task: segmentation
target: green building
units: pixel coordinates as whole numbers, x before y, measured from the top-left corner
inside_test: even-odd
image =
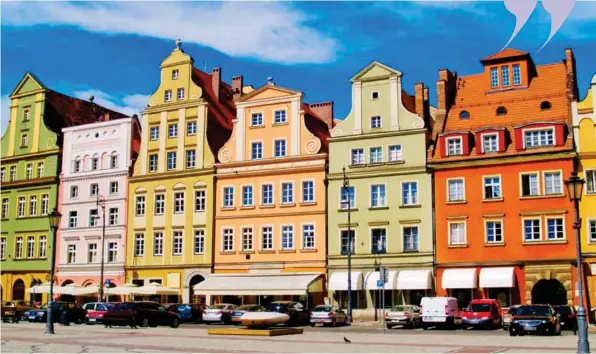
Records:
[[[330,147],[328,185],[328,289],[331,302],[347,308],[348,278],[351,276],[353,316],[355,320],[379,319],[383,288],[386,306],[401,304],[419,304],[421,297],[433,292],[433,230],[432,177],[426,168],[426,152],[434,121],[430,117],[427,91],[421,83],[415,86],[415,96],[408,95],[402,88],[402,73],[377,62],[373,62],[352,78],[352,108],[350,114],[333,129],[329,141]],[[352,270],[348,274],[349,227],[352,235]],[[382,266],[389,270],[387,282],[379,286],[380,275],[378,269]],[[344,169],[349,187],[344,188]],[[348,226],[348,200],[350,212],[350,223]]]

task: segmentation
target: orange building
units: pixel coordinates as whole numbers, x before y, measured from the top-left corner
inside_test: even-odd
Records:
[[[460,76],[447,70],[441,70],[437,84],[438,106],[434,136],[435,143],[429,151],[431,168],[435,171],[434,186],[436,213],[436,234],[437,292],[439,296],[455,296],[463,307],[473,298],[492,298],[500,300],[503,306],[524,303],[572,303],[575,298],[575,270],[576,242],[573,227],[573,206],[567,197],[564,182],[574,169],[574,150],[569,105],[577,92],[573,51],[567,48],[564,62],[536,66],[528,53],[507,49],[481,60],[484,71],[474,75]]]
[[[279,87],[271,82],[251,92],[245,88],[242,95],[236,99],[237,116],[230,139],[219,151],[219,162],[216,166],[217,194],[214,231],[214,274],[194,288],[199,292],[212,296],[214,302],[265,304],[278,299],[298,300],[307,305],[323,302],[326,264],[326,195],[325,180],[328,148],[327,139],[332,123],[333,104],[329,102],[309,105],[303,102],[303,93]],[[234,79],[233,86],[243,87],[240,77]]]

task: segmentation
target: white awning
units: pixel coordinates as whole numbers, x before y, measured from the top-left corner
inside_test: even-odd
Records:
[[[348,272],[335,272],[331,274],[329,279],[328,286],[329,290],[337,291],[338,290],[348,290]],[[351,272],[351,286],[352,290],[363,290],[363,277],[361,272]]]
[[[443,289],[473,289],[477,287],[477,277],[475,268],[462,268],[458,269],[448,269],[443,272],[442,281],[442,285]]]
[[[432,289],[432,270],[405,270],[399,272],[397,279],[397,290],[421,290]]]
[[[203,281],[193,287],[195,293],[207,295],[305,295],[306,291],[317,292],[321,292],[323,279],[320,273],[300,273],[296,274],[282,274],[278,275],[262,274],[232,274],[212,275]]]
[[[377,286],[377,281],[380,280],[380,272],[369,272],[365,278],[365,289],[370,290],[375,290],[379,289]],[[396,289],[397,280],[398,272],[396,271],[388,271],[388,281],[384,285],[384,290],[389,290]]]
[[[479,275],[479,288],[510,288],[514,287],[515,283],[515,276],[514,267],[495,267],[491,268],[482,268]]]

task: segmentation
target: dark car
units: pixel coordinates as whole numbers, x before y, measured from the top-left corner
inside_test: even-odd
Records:
[[[567,330],[572,330],[574,334],[577,334],[578,327],[577,320],[577,312],[574,306],[568,305],[560,305],[558,306],[554,306],[556,313],[560,315],[560,324],[562,329]]]
[[[516,311],[511,322],[509,332],[511,336],[522,335],[532,333],[555,335],[560,335],[561,333],[560,317],[551,305],[521,305]]]
[[[27,301],[19,300],[10,300],[2,302],[0,310],[2,322],[7,322],[18,323],[22,318],[24,313],[32,308],[31,304]]]
[[[58,322],[67,325],[71,323],[80,324],[85,321],[86,312],[80,305],[73,303],[55,301],[51,303],[52,319],[53,322]],[[38,309],[32,309],[25,312],[23,316],[25,318],[30,322],[47,322],[47,317],[48,305],[47,303]]]
[[[265,307],[259,305],[253,304],[249,304],[247,305],[243,305],[236,308],[232,311],[231,320],[234,324],[241,324],[240,317],[243,315],[247,312],[263,312],[267,311]]]
[[[168,304],[168,310],[177,313],[180,317],[181,322],[187,322],[202,323],[202,314],[205,306],[198,304]]]
[[[309,316],[309,312],[305,310],[303,305],[301,303],[292,301],[278,301],[270,303],[267,307],[267,311],[287,314],[290,318],[286,324],[288,326],[294,326],[308,324],[310,319]]]
[[[169,310],[164,306],[156,302],[146,301],[140,301],[138,302],[124,302],[107,311],[103,317],[103,322],[105,326],[155,327],[162,325],[169,326],[173,328],[177,328],[181,322],[179,314]]]

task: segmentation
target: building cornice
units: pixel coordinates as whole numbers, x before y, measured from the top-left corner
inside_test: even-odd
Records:
[[[522,155],[517,155],[501,156],[486,158],[478,157],[480,158],[468,158],[464,160],[452,161],[436,161],[429,163],[429,167],[433,170],[456,169],[454,168],[472,167],[485,166],[490,163],[491,166],[508,164],[529,162],[550,160],[567,159],[573,158],[577,155],[575,151],[566,151],[558,152],[546,151],[540,154]]]
[[[378,132],[362,134],[354,135],[348,135],[332,137],[327,138],[329,143],[348,141],[361,140],[375,139],[388,137],[401,136],[413,135],[418,134],[424,134],[428,131],[423,128],[421,129],[417,129],[403,130],[383,132]]]
[[[31,187],[46,184],[57,184],[59,181],[58,177],[52,176],[48,177],[38,178],[31,179],[19,180],[11,182],[2,182],[2,189],[7,189],[27,187]]]
[[[299,207],[293,207],[290,212],[281,213],[271,212],[271,209],[267,209],[260,213],[253,213],[241,215],[236,214],[226,215],[221,215],[221,211],[215,218],[217,220],[245,219],[247,218],[251,219],[258,218],[281,217],[292,216],[303,216],[322,215],[326,214],[324,210],[308,211],[304,211]]]
[[[61,149],[52,149],[54,150],[49,150],[35,153],[31,153],[19,155],[7,156],[2,156],[1,160],[1,164],[4,165],[10,164],[16,161],[33,159],[37,159],[53,155],[61,155]]]
[[[147,107],[141,114],[143,115],[148,114],[161,113],[161,112],[174,110],[182,108],[195,108],[201,106],[208,105],[208,101],[203,98],[192,100],[187,100],[180,102],[174,102],[162,104],[159,104],[155,106]]]
[[[378,167],[372,168],[363,168],[358,170],[352,169],[347,172],[347,177],[356,179],[378,177],[385,177],[405,175],[420,174],[431,174],[425,166],[419,166],[417,167],[406,168],[400,167],[395,167],[383,169]],[[336,180],[343,180],[343,173],[332,173],[327,176],[327,179],[331,181]]]
[[[128,170],[118,170],[120,171],[109,173],[86,173],[83,175],[70,175],[61,177],[60,180],[63,184],[65,182],[82,181],[100,179],[120,177],[129,177],[129,173]],[[97,170],[93,172],[98,172]]]
[[[186,178],[187,177],[197,177],[204,176],[215,175],[215,167],[210,168],[196,169],[192,169],[180,171],[176,170],[174,171],[160,172],[162,173],[157,172],[148,174],[129,177],[129,183],[145,182],[165,180]]]

